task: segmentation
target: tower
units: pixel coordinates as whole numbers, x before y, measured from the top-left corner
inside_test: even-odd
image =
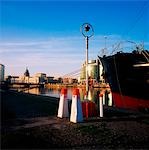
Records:
[[[5,68],[6,67],[2,64],[0,64],[0,82],[3,81],[4,81]]]
[[[28,68],[26,66],[26,70],[24,74],[24,79],[25,83],[29,83],[29,78],[30,76]]]
[[[24,74],[25,77],[29,77],[30,76],[28,68],[26,66],[26,70]]]

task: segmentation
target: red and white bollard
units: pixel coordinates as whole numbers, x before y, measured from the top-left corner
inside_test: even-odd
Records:
[[[64,117],[69,117],[68,105],[67,94],[67,89],[66,88],[62,88],[61,91],[59,104],[58,113],[57,117],[63,118]]]
[[[103,117],[103,94],[99,94],[99,99],[100,103],[99,101],[100,105],[100,117]]]
[[[80,100],[80,96],[79,89],[74,89],[72,95],[72,101],[71,108],[70,121],[74,123],[83,122],[83,118],[82,105]]]

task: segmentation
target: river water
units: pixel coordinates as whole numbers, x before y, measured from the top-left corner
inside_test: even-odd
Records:
[[[50,96],[58,98],[60,98],[60,96],[61,88],[31,88],[33,89],[28,89],[25,91],[24,91],[25,93],[38,94],[36,95]],[[92,101],[96,103],[99,99],[99,93],[106,93],[104,92],[111,90],[107,88],[100,89],[102,88],[90,88],[88,92],[88,100]],[[112,97],[111,99],[108,95],[104,94],[104,98],[103,103],[105,103],[107,105],[112,106]],[[80,99],[82,102],[85,98],[86,96],[85,92],[86,94],[86,90],[83,88],[78,88],[80,93]],[[73,88],[69,87],[68,89],[67,87],[67,99],[70,99],[71,101],[72,97],[72,92]]]
[[[87,99],[91,101],[96,103],[98,106],[99,102],[99,96],[102,92],[103,96],[103,105],[110,106],[112,106],[120,108],[127,108],[135,110],[139,110],[141,105],[141,100],[137,99],[139,100],[132,101],[134,100],[126,97],[128,96],[123,96],[119,94],[120,95],[116,95],[116,93],[112,93],[109,88],[90,88],[88,92],[88,96],[86,99],[86,92],[85,88],[78,88],[79,90],[80,96],[80,100],[83,101]],[[60,98],[61,89],[60,87],[54,88],[56,87],[52,88],[51,87],[49,88],[35,88],[23,90],[23,92],[28,93],[39,95],[48,96],[59,98]],[[67,99],[71,100],[72,98],[72,92],[73,88],[69,87],[68,89],[67,87]],[[149,108],[147,107],[141,107],[141,109],[144,108]],[[145,105],[148,106],[148,104]]]

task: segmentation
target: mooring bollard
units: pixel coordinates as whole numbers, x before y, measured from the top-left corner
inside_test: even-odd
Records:
[[[107,92],[103,91],[103,96],[101,97],[103,97],[102,101],[103,105],[106,105],[106,93]]]
[[[67,89],[66,88],[62,88],[61,91],[59,104],[58,113],[57,117],[63,118],[64,117],[69,117],[68,105],[67,94]]]
[[[100,105],[100,117],[103,117],[103,94],[99,94],[99,99],[100,103],[99,101]]]
[[[70,121],[74,123],[81,122],[83,122],[83,118],[82,105],[80,100],[80,96],[79,89],[74,89],[72,95],[72,101],[71,108]]]
[[[112,92],[110,91],[108,91],[108,95],[109,101],[108,102],[108,106],[112,106]]]

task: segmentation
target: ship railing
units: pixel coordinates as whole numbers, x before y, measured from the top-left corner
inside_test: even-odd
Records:
[[[141,52],[146,59],[149,64],[149,53],[147,51],[143,51]]]

